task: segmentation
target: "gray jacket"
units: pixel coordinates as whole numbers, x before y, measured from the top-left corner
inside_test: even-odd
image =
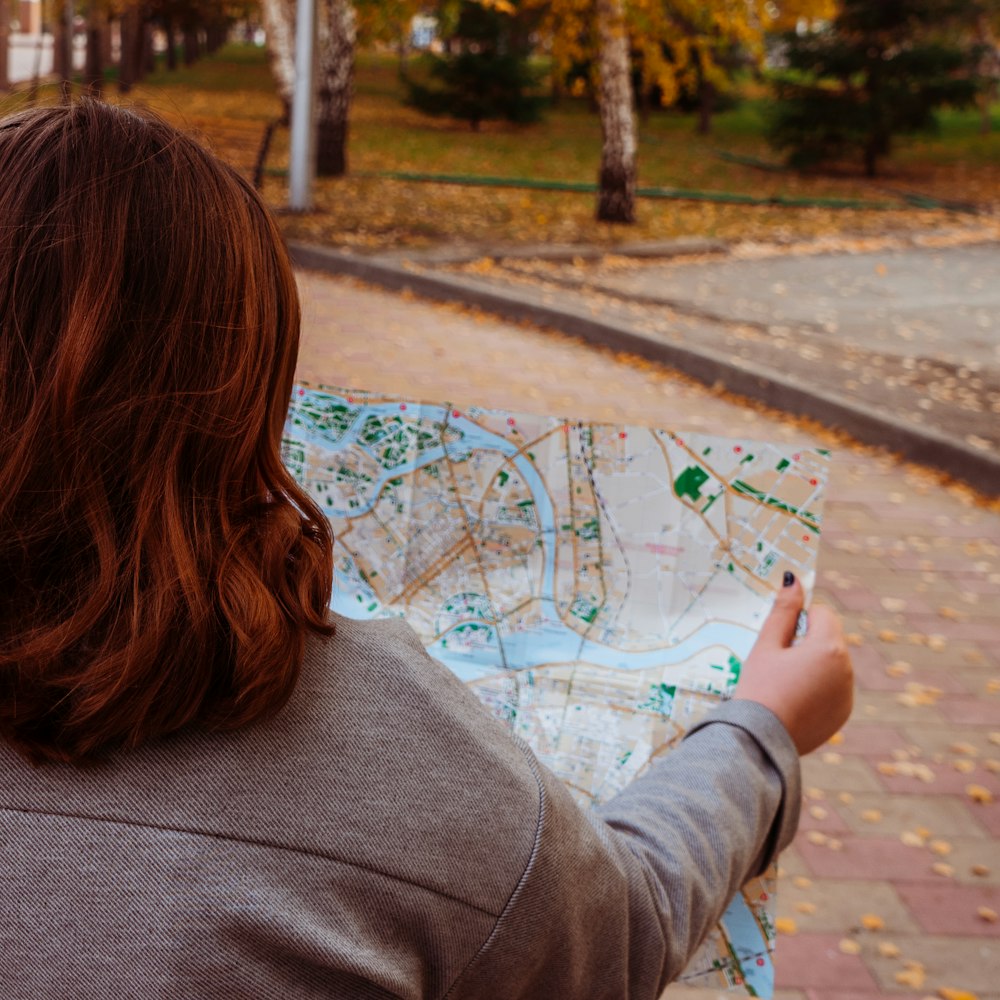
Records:
[[[727,703],[665,760],[592,815],[580,811],[559,782],[493,720],[459,681],[425,654],[412,630],[399,623],[359,623],[340,618],[334,639],[308,643],[301,679],[290,702],[274,720],[231,734],[187,733],[88,769],[31,765],[0,745],[0,997],[28,1000],[95,998],[475,998],[654,999],[687,959],[745,878],[762,870],[795,831],[800,796],[798,758],[784,728],[768,710],[751,702]]]

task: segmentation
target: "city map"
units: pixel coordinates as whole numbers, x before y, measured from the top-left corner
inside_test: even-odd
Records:
[[[812,582],[829,459],[826,452],[675,430],[592,423],[296,385],[283,441],[283,460],[333,523],[335,542],[334,611],[354,618],[405,617],[430,653],[473,688],[484,703],[560,777],[583,806],[604,802],[680,741],[690,727],[731,690],[786,569]],[[763,998],[773,994],[774,871],[743,887],[680,980],[691,987],[736,988]]]

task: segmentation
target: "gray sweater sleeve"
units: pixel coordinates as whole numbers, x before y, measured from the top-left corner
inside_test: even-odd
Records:
[[[784,727],[768,709],[751,701],[726,702],[690,732],[680,747],[581,823],[579,809],[556,778],[533,762],[540,791],[540,814],[530,861],[490,937],[446,994],[452,1000],[552,997],[561,1000],[655,1000],[667,983],[676,977],[745,879],[761,873],[795,834],[801,797],[798,756]]]

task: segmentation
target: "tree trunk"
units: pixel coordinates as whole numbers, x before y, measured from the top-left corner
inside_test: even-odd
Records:
[[[712,116],[714,112],[716,93],[714,86],[702,78],[699,82],[699,94],[698,123],[697,132],[701,135],[708,135],[711,131]]]
[[[72,3],[66,3],[61,0],[57,0],[55,7],[55,20],[53,44],[53,72],[61,81],[65,97],[66,88],[71,84],[73,72],[72,58],[73,54],[73,10]]]
[[[977,20],[975,40],[981,46],[982,52],[978,68],[978,74],[983,82],[979,95],[979,104],[981,113],[980,124],[980,133],[984,135],[990,133],[992,128],[991,110],[1000,92],[1000,48],[987,16],[981,13]]]
[[[141,80],[143,64],[142,59],[144,35],[144,20],[143,11],[140,4],[134,3],[126,7],[121,19],[121,41],[119,83],[119,91],[124,94],[129,92],[134,85]]]
[[[260,11],[266,35],[268,53],[277,89],[285,111],[285,124],[290,118],[290,110],[294,86],[295,16],[294,5],[285,0],[260,0]]]
[[[346,149],[350,106],[352,95],[356,33],[355,12],[349,0],[320,0],[317,37],[317,132],[316,151],[318,176],[341,176],[347,171]],[[295,0],[261,0],[260,9],[265,30],[272,71],[285,112],[285,123],[289,120],[295,77]]]
[[[9,39],[10,35],[9,24],[9,6],[5,0],[0,0],[0,91],[8,91],[10,85],[9,74]]]
[[[103,34],[106,22],[97,0],[89,0],[87,8],[87,31],[86,60],[84,74],[84,86],[94,94],[100,94],[103,88],[104,64],[104,41]]]
[[[319,68],[317,94],[316,176],[343,176],[347,171],[347,145],[349,116],[353,85],[356,21],[354,9],[348,0],[327,0],[319,32]]]
[[[184,27],[183,36],[183,58],[185,66],[191,66],[197,61],[200,55],[200,40],[197,27]]]
[[[636,136],[630,74],[628,38],[624,20],[622,0],[597,0],[597,18],[600,44],[599,59],[600,77],[600,112],[602,131],[602,151],[599,178],[597,217],[599,221],[630,223],[635,221],[636,155]]]
[[[875,178],[877,175],[877,168],[878,160],[881,150],[881,144],[877,135],[872,134],[868,137],[863,150],[865,174],[868,178]]]
[[[141,74],[143,77],[156,72],[156,57],[153,42],[153,25],[148,21],[144,21],[141,31],[141,45],[140,58],[142,70]]]
[[[168,71],[176,71],[178,66],[177,53],[177,47],[176,24],[173,17],[168,16],[164,20],[164,28],[166,47],[166,67]]]

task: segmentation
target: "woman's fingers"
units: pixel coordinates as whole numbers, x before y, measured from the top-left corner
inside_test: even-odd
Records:
[[[794,639],[798,619],[803,607],[804,593],[800,581],[792,575],[791,582],[782,587],[776,596],[773,606],[760,631],[755,648],[762,649],[780,649],[789,647]]]

